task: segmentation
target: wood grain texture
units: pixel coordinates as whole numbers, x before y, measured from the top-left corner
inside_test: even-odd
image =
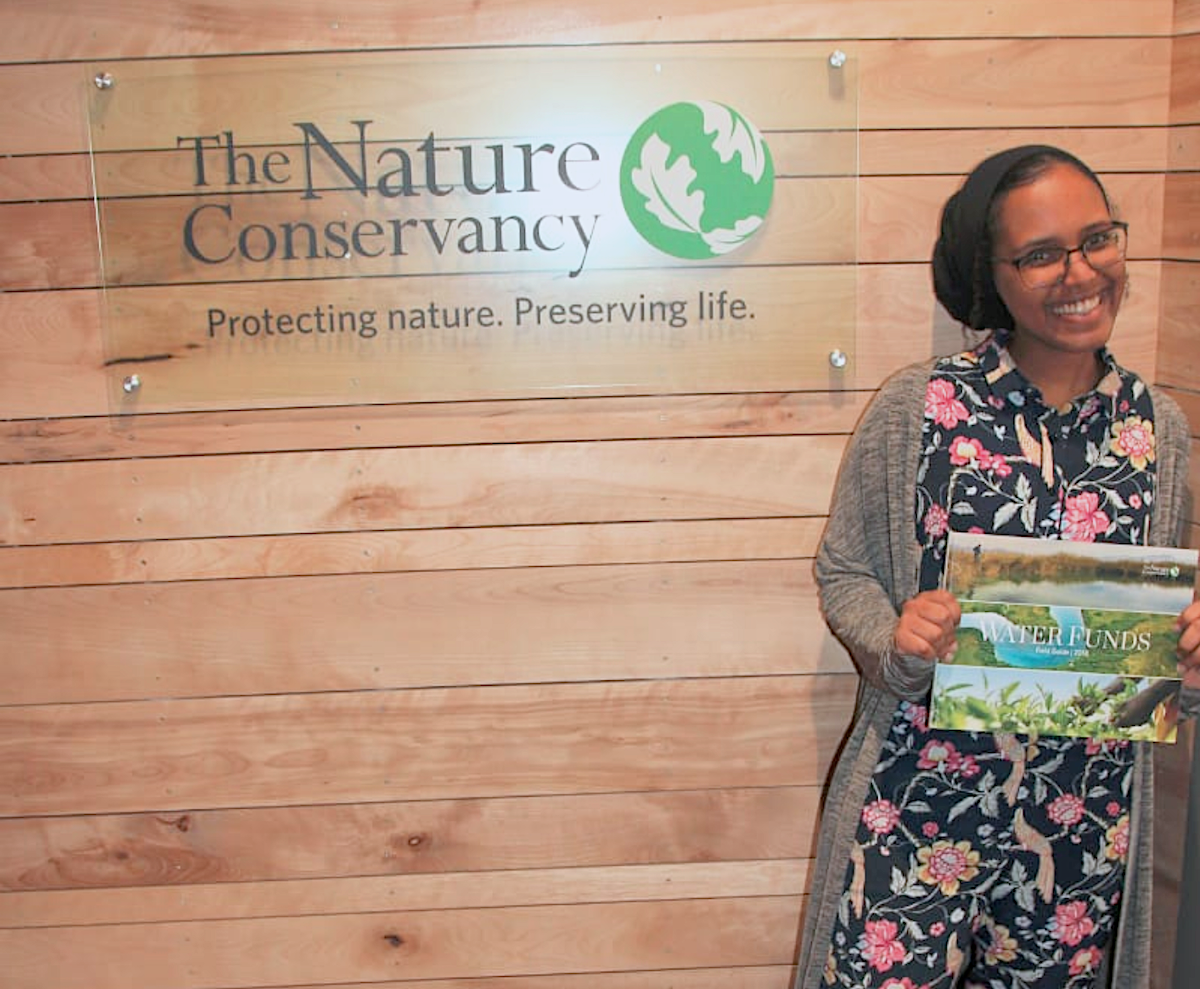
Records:
[[[546,526],[515,526],[250,537],[139,541],[0,548],[0,588],[23,588],[85,585],[421,571],[810,557],[825,523],[823,517],[781,518],[674,521],[647,523],[592,523]]]
[[[840,40],[836,42],[859,66],[859,126],[865,129],[1095,127],[1162,125],[1168,123],[1172,39],[1165,37],[1024,37],[1020,35],[990,39],[900,40]],[[20,65],[0,66],[0,77],[6,90],[35,94],[33,99],[0,108],[0,133],[6,133],[8,154],[76,153],[87,150],[85,101],[89,95],[89,68],[78,64]],[[831,41],[796,40],[787,49],[802,58],[825,59],[831,50]],[[328,56],[296,54],[254,64],[284,66]],[[367,52],[358,57],[363,61],[385,61],[387,57]],[[1047,87],[1059,95],[1054,101],[1046,101]],[[335,56],[352,64],[349,53],[340,52]],[[121,66],[109,63],[105,67],[118,74]]]
[[[333,16],[318,0],[261,0],[250,14],[234,0],[216,0],[200,8],[184,0],[168,0],[149,14],[137,0],[123,0],[81,20],[79,0],[11,0],[5,11],[13,15],[14,30],[4,33],[0,60],[137,57],[165,52],[206,55],[255,51],[291,51],[321,48],[355,49],[385,46],[516,41],[573,42],[758,39],[769,24],[771,38],[852,38],[1098,35],[1169,35],[1174,28],[1171,0],[1089,0],[1089,16],[1081,16],[1069,5],[1048,6],[1035,0],[1008,0],[1003,5],[976,0],[924,0],[919,4],[882,0],[796,0],[739,4],[738,16],[730,19],[727,6],[713,0],[690,3],[685,13],[665,4],[651,7],[626,1],[574,3],[568,10],[548,0],[483,4],[451,0],[431,11],[412,1],[363,0]],[[1186,14],[1176,14],[1186,29]]]
[[[0,894],[0,927],[29,928],[269,917],[480,908],[498,909],[534,905],[802,895],[807,873],[807,862],[742,860],[737,862],[606,867],[583,867],[554,870],[510,870],[441,875],[240,883],[234,891],[227,886],[191,885],[185,890],[153,888]]]
[[[350,989],[788,989],[824,772],[850,716],[856,679],[818,614],[809,567],[841,446],[874,388],[898,366],[961,346],[961,332],[931,299],[926,262],[940,203],[975,162],[998,147],[1039,140],[1063,145],[1097,166],[1133,228],[1132,290],[1113,345],[1124,364],[1169,385],[1198,430],[1192,182],[1198,163],[1196,0],[816,1],[667,5],[364,1],[334,11],[314,0],[191,1],[9,0],[0,18],[0,226],[0,559],[0,955],[5,989]],[[114,373],[106,370],[84,108],[97,62],[118,73],[167,70],[200,55],[208,72],[249,53],[277,66],[417,46],[745,41],[765,52],[764,26],[807,59],[846,49],[859,71],[857,332],[847,372],[748,392],[725,378],[690,393],[486,401],[322,406],[216,400],[198,412],[109,416]],[[793,132],[771,136],[787,171],[840,160]],[[145,155],[120,167],[151,185],[167,177]],[[167,288],[148,305],[167,313],[188,291]],[[1160,919],[1170,914],[1173,875],[1160,874]],[[1191,482],[1200,491],[1200,441]],[[1178,772],[1161,783],[1178,797]]]
[[[560,973],[550,976],[510,976],[455,979],[387,981],[370,983],[372,989],[682,989],[763,989],[791,989],[793,972],[791,965],[728,968],[668,969],[654,971],[596,972],[579,975]],[[322,989],[362,989],[363,983],[326,985]],[[311,982],[303,985],[281,986],[272,989],[312,989]]]
[[[839,391],[694,395],[665,395],[462,403],[426,403],[119,416],[67,417],[0,421],[0,464],[330,449],[464,445],[539,441],[550,442],[595,440],[832,433],[849,434],[865,406],[869,393]]]
[[[14,989],[156,989],[163,985],[191,989],[215,985],[272,986],[288,983],[320,984],[353,978],[361,981],[568,973],[685,967],[783,965],[790,963],[801,900],[796,896],[592,904],[347,915],[0,931],[0,955],[11,960],[5,982]]]
[[[1192,124],[1184,125],[1173,125],[1168,131],[1168,169],[1176,171],[1195,171],[1200,168],[1200,125]]]
[[[1163,265],[1162,303],[1163,307],[1158,356],[1157,378],[1160,382],[1188,391],[1200,390],[1200,349],[1197,345],[1196,307],[1200,299],[1200,264],[1193,262],[1174,262]]]
[[[849,665],[830,637],[818,613],[809,560],[755,561],[454,571],[8,591],[0,595],[0,649],[8,658],[10,677],[0,688],[4,704],[23,704],[389,689],[419,687],[850,671]]]
[[[269,697],[16,707],[0,710],[0,791],[5,794],[2,816],[183,810],[201,808],[394,800],[527,795],[747,786],[812,785],[822,781],[852,707],[856,687],[853,674],[339,693]]]
[[[1194,125],[1200,122],[1200,110],[1197,105],[1200,101],[1200,32],[1190,35],[1177,37],[1172,45],[1171,123],[1175,125]]]
[[[1164,223],[1163,238],[1163,256],[1178,261],[1200,262],[1200,173],[1198,169],[1190,172],[1169,175],[1166,180],[1165,194],[1169,209]]]
[[[37,891],[126,890],[117,897],[129,909],[151,910],[149,902],[166,903],[169,894],[148,889],[146,901],[136,896],[136,889],[201,885],[227,890],[225,911],[247,883],[276,884],[350,877],[472,876],[487,872],[558,870],[620,866],[807,859],[812,853],[810,830],[796,825],[815,814],[821,790],[817,786],[729,787],[699,791],[632,792],[510,798],[481,798],[199,810],[165,813],[0,819],[0,891],[25,894]],[[33,923],[29,896],[0,896],[5,925]],[[45,899],[45,919],[55,910],[85,910],[88,900]],[[102,922],[104,917],[77,912],[75,922]],[[186,910],[189,897],[179,896],[170,910]]]
[[[1200,2],[1196,0],[1174,0],[1174,18],[1172,29],[1176,35],[1200,34]]]
[[[138,539],[453,526],[555,524],[583,521],[637,521],[694,518],[736,518],[819,514],[827,501],[845,438],[837,436],[751,436],[692,440],[685,446],[665,440],[303,452],[148,460],[0,466],[0,480],[8,494],[0,513],[0,543],[18,545],[115,539]]]

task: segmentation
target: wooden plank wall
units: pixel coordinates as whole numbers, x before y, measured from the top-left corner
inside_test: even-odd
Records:
[[[0,609],[0,985],[8,989],[172,989],[368,985],[398,989],[784,989],[789,983],[821,783],[850,712],[856,680],[816,611],[809,566],[841,448],[872,387],[905,361],[958,345],[958,330],[932,304],[925,265],[939,204],[969,166],[992,149],[1033,138],[1064,144],[1099,166],[1133,228],[1133,293],[1114,346],[1126,364],[1170,386],[1200,424],[1196,337],[1200,215],[1200,17],[1195,0],[796,0],[758,3],[561,0],[319,3],[310,0],[4,1],[0,15]],[[441,45],[753,40],[769,34],[818,53],[840,47],[860,62],[859,330],[854,391],[625,397],[167,414],[139,424],[107,418],[81,64],[89,60]]]

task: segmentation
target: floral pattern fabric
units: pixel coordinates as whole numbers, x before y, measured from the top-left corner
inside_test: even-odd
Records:
[[[1094,986],[1120,901],[1129,837],[1132,750],[1129,743],[929,730],[924,706],[905,702],[899,708],[870,785],[847,872],[824,978],[825,985],[861,989],[1085,989]],[[921,559],[921,589],[939,586],[949,530],[1085,541],[1144,543],[1154,492],[1154,414],[1145,385],[1102,353],[1107,370],[1097,388],[1064,409],[1050,409],[1012,362],[1001,340],[990,339],[976,349],[938,362],[928,384],[915,516]]]
[[[1103,351],[1107,372],[1094,390],[1062,410],[1046,407],[1038,390],[1024,378],[1000,343],[989,341],[977,349],[940,361],[926,389],[923,460],[917,476],[917,534],[923,550],[921,589],[938,587],[949,530],[1074,540],[1145,544],[1154,495],[1155,440],[1151,399],[1143,381],[1121,368]]]

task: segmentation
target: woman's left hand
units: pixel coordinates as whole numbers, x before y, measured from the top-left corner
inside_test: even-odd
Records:
[[[1176,625],[1181,635],[1176,649],[1180,671],[1183,677],[1183,686],[1200,690],[1200,601],[1195,601],[1181,613]]]

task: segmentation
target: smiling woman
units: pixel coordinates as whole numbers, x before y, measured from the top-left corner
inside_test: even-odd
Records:
[[[952,316],[986,338],[968,351],[903,371],[886,384],[860,423],[846,453],[815,568],[824,614],[865,677],[854,731],[830,783],[796,989],[861,986],[884,974],[888,985],[1010,985],[1017,976],[1026,989],[1092,988],[1105,966],[1120,989],[1149,985],[1148,922],[1153,795],[1149,752],[1125,742],[1100,745],[1071,723],[1042,729],[1038,738],[1005,721],[1006,732],[931,729],[928,706],[935,664],[954,656],[963,607],[942,582],[951,531],[1135,545],[1177,544],[1181,534],[1189,448],[1186,422],[1173,401],[1118,364],[1106,348],[1125,292],[1124,229],[1095,173],[1073,155],[1049,146],[1025,146],[998,153],[979,164],[945,205],[932,265],[937,298]],[[1200,666],[1200,607],[1192,603],[1179,616],[1184,664]],[[1076,799],[1088,812],[1068,830],[1056,819],[1054,796]],[[1194,713],[1200,696],[1186,677],[1181,706]],[[1014,626],[998,638],[1025,638],[1024,626]],[[888,827],[877,826],[883,804],[889,809]],[[945,873],[914,867],[938,860]],[[1124,443],[1127,430],[1147,441]]]

